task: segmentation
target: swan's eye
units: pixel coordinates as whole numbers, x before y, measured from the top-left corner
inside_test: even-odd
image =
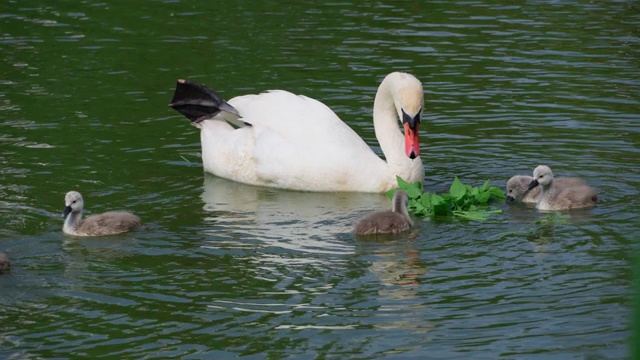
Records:
[[[74,204],[76,203],[76,200],[75,200],[71,203]]]
[[[511,189],[510,188],[509,193],[512,193],[513,189]]]

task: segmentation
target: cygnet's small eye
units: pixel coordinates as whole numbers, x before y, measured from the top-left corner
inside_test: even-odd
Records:
[[[510,188],[509,193],[512,193],[513,189],[511,189]]]
[[[71,203],[74,204],[76,203],[76,200],[75,200]]]

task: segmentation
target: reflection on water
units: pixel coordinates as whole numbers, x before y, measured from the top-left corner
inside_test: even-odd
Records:
[[[311,253],[342,254],[353,252],[352,246],[343,240],[346,234],[350,233],[355,222],[362,214],[379,209],[387,209],[390,205],[389,199],[383,194],[351,193],[326,193],[296,192],[246,185],[206,174],[204,178],[204,189],[202,196],[205,211],[210,215],[204,219],[211,227],[210,232],[217,233],[221,231],[226,232],[230,238],[225,242],[225,246],[244,246],[242,242],[237,242],[232,234],[237,233],[256,239],[263,246],[271,246]],[[209,246],[221,245],[217,240]]]
[[[378,241],[366,242],[360,241],[357,245],[357,252],[370,262],[369,270],[378,278],[383,286],[379,290],[380,295],[391,300],[411,299],[417,297],[416,292],[424,275],[428,273],[428,269],[425,263],[420,258],[420,252],[414,245],[413,240],[399,237],[392,241]]]
[[[214,236],[213,240],[207,241],[203,246],[215,249],[254,249],[249,260],[257,266],[256,276],[276,282],[283,281],[282,267],[297,268],[310,265],[326,270],[344,268],[349,264],[343,256],[356,254],[367,263],[368,269],[381,283],[379,294],[390,299],[413,299],[421,276],[427,273],[427,269],[420,259],[420,253],[410,237],[416,237],[415,233],[356,239],[351,230],[356,219],[371,211],[389,208],[390,202],[386,195],[362,193],[316,193],[294,192],[242,184],[206,174],[202,196],[206,213],[205,221],[210,228],[206,232]],[[302,292],[327,293],[332,287],[307,285]],[[283,309],[273,310],[274,304],[253,304],[253,311],[292,311]],[[295,294],[302,290],[286,288],[269,294]],[[231,306],[223,302],[210,305],[215,308]],[[279,304],[280,307],[291,307],[286,304]]]

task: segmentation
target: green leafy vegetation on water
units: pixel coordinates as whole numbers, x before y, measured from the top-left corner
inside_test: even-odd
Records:
[[[503,199],[506,197],[499,188],[491,186],[488,180],[480,187],[474,187],[463,184],[456,176],[451,185],[448,193],[438,194],[423,191],[423,186],[421,182],[409,183],[397,176],[398,188],[406,191],[409,197],[409,212],[416,216],[429,217],[453,216],[473,220],[481,221],[486,220],[493,214],[500,214],[503,210],[492,210],[487,206],[493,199]],[[391,198],[396,190],[396,188],[386,193]]]

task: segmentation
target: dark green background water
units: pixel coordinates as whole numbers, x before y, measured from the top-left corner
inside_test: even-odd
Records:
[[[0,276],[0,358],[261,358],[622,359],[630,357],[632,294],[632,251],[638,248],[640,104],[640,12],[637,1],[451,1],[432,2],[122,1],[4,1],[0,9],[0,250],[8,253],[14,263],[11,272]],[[476,186],[488,179],[501,188],[513,174],[530,174],[535,165],[546,163],[559,175],[584,177],[598,190],[602,202],[594,209],[574,212],[566,223],[546,223],[536,209],[498,205],[505,212],[490,222],[424,221],[410,234],[373,241],[356,240],[350,233],[353,222],[367,212],[389,205],[384,196],[367,194],[313,194],[248,187],[202,174],[198,132],[167,106],[177,78],[187,78],[211,85],[226,98],[278,87],[323,100],[377,150],[370,116],[378,81],[393,70],[410,71],[424,82],[426,95],[421,138],[427,190],[444,191],[455,175]],[[63,194],[73,189],[84,193],[88,213],[127,208],[141,216],[146,227],[131,235],[94,239],[75,239],[62,235]]]

